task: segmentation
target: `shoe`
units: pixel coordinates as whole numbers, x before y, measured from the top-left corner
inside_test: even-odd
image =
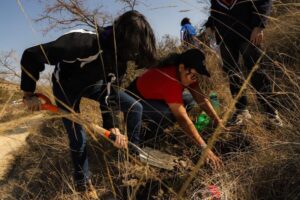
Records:
[[[97,196],[97,192],[90,179],[85,183],[87,184],[81,184],[76,186],[76,191],[80,193],[81,193],[81,194],[84,198],[85,199],[94,200],[99,199],[98,194]]]
[[[268,117],[271,124],[278,127],[283,127],[283,122],[279,115],[277,109],[274,114],[269,114],[269,117]]]
[[[87,188],[86,195],[88,198],[89,199],[94,200],[99,199],[98,194],[97,196],[97,192],[91,181],[92,180],[88,180],[87,184]]]
[[[248,112],[250,111],[246,109],[242,109],[244,110],[237,111],[233,114],[232,118],[227,122],[227,125],[232,126],[236,125],[240,125],[244,122],[242,121],[248,120],[252,118],[252,115]]]

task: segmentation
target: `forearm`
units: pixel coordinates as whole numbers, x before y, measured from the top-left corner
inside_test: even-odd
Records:
[[[215,12],[216,8],[215,6],[216,2],[212,1],[211,0],[210,13],[210,14],[206,23],[205,22],[205,27],[208,28],[210,28],[214,30],[215,28],[215,21],[214,23],[215,19],[214,21],[215,16]]]
[[[35,95],[34,92],[23,91],[23,98],[31,97]]]
[[[251,4],[255,7],[253,8],[252,23],[252,27],[254,27],[265,28],[267,23],[267,17],[270,15],[272,6],[272,1],[270,0],[262,0],[258,1],[255,1],[254,4]]]
[[[213,30],[215,29],[214,21],[212,16],[210,16],[207,21],[204,25],[205,25],[206,29],[209,28]]]
[[[196,86],[194,89],[190,89],[190,91],[193,97],[200,107],[213,119],[216,124],[219,124],[221,121],[220,117],[218,115],[214,109],[212,105],[205,95],[202,93],[200,88],[198,87],[200,86]]]
[[[25,50],[23,53],[21,60],[21,88],[23,91],[30,92],[34,92],[36,88],[36,83],[39,79],[40,72],[44,70],[45,66],[44,67],[45,62],[46,64],[45,57],[41,49],[42,44],[37,46],[31,47]]]
[[[207,98],[204,98],[203,101],[202,105],[201,103],[200,106],[212,119],[213,119],[216,124],[218,124],[222,121],[221,120],[217,113],[210,102]]]
[[[201,148],[205,148],[206,147],[206,143],[205,142],[198,132],[193,123],[190,119],[189,117],[179,116],[177,117],[177,121],[182,129],[183,129],[186,134],[193,138],[196,142]]]
[[[37,81],[36,77],[32,75],[32,74],[22,67],[21,78],[21,83],[20,87],[24,92],[33,93],[35,91],[36,87],[36,81]]]

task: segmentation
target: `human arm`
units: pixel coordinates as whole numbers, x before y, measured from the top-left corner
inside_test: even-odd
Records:
[[[210,27],[207,27],[205,30],[205,40],[206,40],[208,44],[206,45],[210,45],[209,44],[213,37],[214,39],[215,35],[215,30]]]
[[[189,117],[187,112],[183,104],[177,103],[168,103],[168,105],[171,111],[175,117],[180,126],[184,131],[185,133],[194,139],[199,146],[203,149],[207,146],[205,142],[198,132],[194,125],[192,121]],[[222,164],[222,162],[219,157],[218,157],[209,149],[208,148],[207,155],[207,162],[211,163],[213,168],[216,169],[220,168]]]
[[[215,1],[211,1],[210,11],[210,15],[209,15],[208,19],[205,24],[206,29],[205,30],[205,36],[207,40],[210,40],[210,38],[213,38],[215,33],[215,14],[214,10],[216,10],[215,7]]]
[[[96,34],[86,33],[79,30],[76,32],[71,32],[60,37],[56,40],[51,42],[42,44],[35,46],[29,48],[24,51],[21,60],[21,67],[22,71],[21,78],[21,90],[28,92],[34,92],[36,87],[36,83],[39,79],[39,75],[45,68],[45,64],[56,65],[61,62],[70,63],[69,67],[74,68],[78,66],[74,64],[71,64],[77,61],[81,61],[80,66],[85,63],[88,58],[94,57],[99,54],[99,49],[97,45],[97,38]]]
[[[224,125],[223,122],[213,107],[209,100],[203,93],[198,84],[196,84],[191,88],[189,88],[189,90],[192,95],[194,99],[201,108],[213,119],[215,125],[219,125],[220,126],[226,130],[227,130]]]
[[[36,83],[39,79],[40,74],[45,68],[45,64],[56,65],[61,62],[67,62],[71,63],[69,67],[73,68],[78,67],[79,69],[79,65],[74,64],[77,60],[82,58],[86,58],[97,53],[98,49],[94,44],[95,43],[96,35],[91,34],[87,33],[77,32],[69,33],[62,36],[56,40],[51,42],[42,44],[35,46],[29,48],[24,51],[21,60],[21,89],[24,93],[25,104],[28,105],[30,110],[37,110],[38,105],[30,105],[34,102],[39,102],[35,100],[31,102],[30,101],[36,97],[33,94],[36,88]]]
[[[268,16],[270,15],[272,6],[272,0],[257,0],[259,1],[255,1],[251,2],[253,7],[252,12],[252,18],[251,23],[252,27],[258,27],[263,29],[265,28],[267,24]]]
[[[125,148],[125,150],[128,146],[128,139],[126,135],[121,134],[120,130],[117,128],[113,128],[109,130],[116,136],[116,139],[113,144],[114,146],[121,149],[121,148]]]
[[[55,60],[49,59],[53,57],[47,55],[47,53],[49,54],[52,50],[53,41],[49,43],[41,44],[27,49],[24,51],[21,60],[21,90],[23,90],[23,101],[24,103],[30,111],[35,111],[40,110],[41,104],[38,98],[39,97],[36,97],[34,93],[36,88],[36,83],[39,79],[40,72],[42,72],[45,68],[45,64],[56,64]]]
[[[250,42],[257,46],[260,46],[264,38],[264,29],[259,27],[255,27],[252,31],[250,38]]]
[[[252,15],[252,19],[251,24],[253,28],[250,38],[250,40],[254,45],[259,46],[262,42],[264,38],[264,29],[266,26],[267,22],[267,18],[270,14],[272,5],[272,1],[270,0],[258,0],[260,1],[256,1],[252,2],[253,10]]]
[[[184,45],[184,27],[182,27],[180,31],[180,37],[181,45]]]

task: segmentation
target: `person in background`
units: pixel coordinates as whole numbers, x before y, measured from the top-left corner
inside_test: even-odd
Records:
[[[239,64],[239,54],[242,56],[248,75],[255,65],[259,63],[259,69],[254,72],[251,78],[251,83],[258,93],[257,97],[260,103],[262,104],[271,123],[282,127],[282,121],[276,109],[273,99],[271,80],[267,76],[268,65],[267,67],[264,62],[260,62],[263,57],[264,59],[264,52],[262,45],[264,38],[264,32],[267,22],[267,18],[269,15],[271,10],[272,0],[257,0],[253,1],[229,0],[210,0],[211,4],[210,15],[206,24],[206,34],[209,38],[214,34],[215,34],[217,42],[220,46],[220,50],[223,63],[223,70],[228,75],[230,83],[230,90],[233,97],[237,95],[244,81],[241,68]],[[236,125],[242,124],[243,120],[252,118],[247,108],[247,98],[244,93],[237,101],[236,105],[236,110],[229,121],[229,124]]]
[[[22,56],[21,63],[22,70],[21,81],[21,89],[24,93],[23,101],[31,111],[40,110],[41,103],[38,98],[34,93],[36,89],[36,82],[38,81],[40,73],[45,69],[45,64],[55,65],[55,69],[52,77],[53,91],[56,101],[57,106],[69,112],[71,111],[80,112],[80,100],[84,97],[94,100],[100,103],[100,107],[102,111],[103,124],[104,128],[111,130],[116,136],[115,146],[119,148],[127,148],[127,137],[120,133],[118,119],[115,112],[122,110],[128,110],[127,104],[120,104],[124,101],[130,102],[132,98],[124,93],[119,93],[119,86],[122,77],[125,73],[127,69],[127,61],[131,60],[136,62],[137,66],[148,66],[155,58],[156,51],[155,44],[155,38],[151,27],[144,16],[140,13],[136,11],[128,11],[115,20],[112,26],[99,29],[95,32],[83,30],[74,30],[58,38],[57,40],[31,47],[25,50]],[[75,189],[80,192],[88,192],[90,197],[97,198],[95,191],[92,186],[89,173],[86,134],[82,126],[63,117],[63,122],[68,135],[71,154],[74,170]]]
[[[186,18],[183,18],[181,22],[181,26],[180,35],[181,43],[184,49],[193,48],[198,48],[199,46],[199,41],[196,36],[197,34],[195,27],[192,25],[189,18],[185,17]]]
[[[200,148],[204,149],[207,145],[197,130],[194,124],[188,115],[188,111],[196,102],[213,120],[215,125],[218,125],[224,128],[222,121],[219,117],[208,99],[201,90],[198,81],[202,76],[211,77],[204,64],[205,56],[199,49],[190,49],[180,54],[172,54],[163,60],[155,67],[149,69],[134,81],[131,84],[128,89],[130,94],[134,94],[135,98],[139,97],[141,99],[134,104],[139,105],[140,111],[136,115],[139,119],[141,123],[136,124],[136,132],[132,133],[128,133],[129,140],[138,145],[142,142],[140,131],[141,127],[142,121],[148,121],[148,132],[154,136],[162,134],[164,129],[178,122],[184,133],[192,138]],[[208,150],[207,161],[216,169],[220,168],[222,161],[210,150]],[[189,94],[183,93],[184,89],[188,89]]]

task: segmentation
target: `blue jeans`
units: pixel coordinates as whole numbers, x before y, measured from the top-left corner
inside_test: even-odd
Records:
[[[176,121],[175,117],[172,113],[168,105],[164,101],[160,100],[152,100],[143,99],[135,102],[135,109],[139,109],[138,112],[142,113],[142,116],[136,112],[131,113],[131,119],[127,118],[127,127],[131,122],[135,122],[135,129],[128,129],[128,136],[130,141],[136,144],[140,144],[142,142],[141,135],[141,128],[142,122],[146,122],[147,126],[146,128],[149,133],[154,137],[162,134],[164,129],[169,127],[173,125]],[[186,107],[187,111],[191,110],[196,104],[191,94],[184,92],[183,95],[183,100]],[[138,122],[136,121],[141,120]]]
[[[106,92],[106,87],[101,80],[98,83],[83,90],[77,91],[73,88],[68,88],[70,84],[61,87],[54,78],[53,81],[53,92],[57,100],[56,102],[57,106],[64,109],[65,108],[64,104],[71,108],[76,112],[80,112],[80,108],[79,106],[81,98],[85,97],[99,102],[103,120],[103,127],[108,129],[113,128],[111,120],[108,120],[107,115],[112,113],[108,112],[116,112],[116,110],[112,110],[106,106],[105,100]],[[70,147],[74,170],[74,179],[77,186],[83,185],[84,186],[89,178],[89,172],[87,150],[87,139],[86,134],[84,130],[80,124],[74,122],[69,120],[70,119],[63,118],[63,123],[65,127],[68,134],[69,142],[69,147]],[[116,97],[116,102],[120,106],[113,106],[120,108],[122,111],[127,113],[127,125],[128,132],[136,133],[140,131],[140,126],[142,115],[141,108],[139,104],[135,104],[136,100],[124,92],[116,91],[112,96]]]

